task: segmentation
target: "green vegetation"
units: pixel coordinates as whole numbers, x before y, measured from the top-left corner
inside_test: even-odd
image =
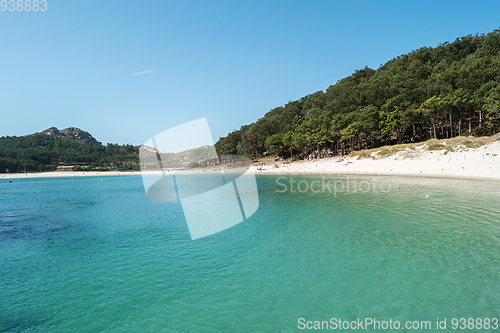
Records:
[[[442,139],[463,136],[483,136],[496,134],[500,113],[500,29],[490,33],[458,38],[452,43],[446,42],[434,48],[424,47],[388,61],[376,70],[366,67],[330,86],[325,92],[319,91],[271,110],[256,122],[246,125],[222,138],[216,144],[218,155],[235,154],[250,154],[255,158],[269,153],[287,158],[299,154],[302,158],[323,156],[327,154],[373,148],[385,145],[420,142],[432,139]]]
[[[82,170],[89,170],[93,169],[102,170],[119,169],[124,170],[137,168],[139,165],[138,148],[131,145],[125,145],[109,144],[104,146],[100,143],[78,143],[44,134],[39,134],[35,135],[22,137],[0,137],[0,173],[11,172],[35,172],[56,170],[59,165],[75,165]]]

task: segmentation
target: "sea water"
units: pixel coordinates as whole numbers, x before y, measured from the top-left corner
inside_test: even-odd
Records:
[[[418,178],[322,176],[287,176],[257,175],[260,206],[257,212],[242,223],[216,234],[192,241],[180,204],[152,202],[146,197],[140,176],[78,177],[0,180],[0,332],[295,332],[308,323],[366,320],[410,322],[431,321],[433,331],[437,331],[437,322],[446,319],[449,332],[452,318],[500,318],[500,184],[474,181]],[[328,182],[337,186],[334,192]]]

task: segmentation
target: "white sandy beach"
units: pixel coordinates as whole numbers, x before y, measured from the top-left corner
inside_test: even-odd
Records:
[[[255,173],[270,174],[326,174],[359,175],[409,176],[426,177],[453,178],[479,180],[500,181],[500,140],[481,147],[473,149],[464,148],[454,152],[449,152],[445,150],[439,150],[429,151],[424,149],[403,151],[387,158],[375,159],[359,159],[355,157],[345,157],[341,163],[339,157],[319,159],[310,161],[302,161],[286,164],[276,162],[277,168],[272,165],[261,166],[262,170],[258,170],[258,166],[251,166],[250,171]]]
[[[465,148],[452,152],[445,150],[438,150],[430,151],[423,149],[401,151],[389,157],[372,159],[373,158],[359,159],[355,157],[344,157],[341,162],[339,157],[319,159],[308,161],[299,161],[287,164],[281,162],[260,166],[251,166],[247,172],[258,174],[324,174],[357,175],[406,176],[452,178],[477,180],[500,181],[500,140],[475,149]],[[11,174],[0,174],[0,179],[37,178],[68,177],[98,177],[128,175],[141,175],[140,171],[130,172],[98,172],[92,171],[86,172],[59,171],[55,172]],[[199,172],[194,170],[182,172]]]

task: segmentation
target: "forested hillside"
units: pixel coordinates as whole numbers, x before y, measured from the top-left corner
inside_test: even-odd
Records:
[[[446,42],[434,48],[424,47],[392,59],[376,70],[366,67],[339,81],[324,91],[319,91],[271,110],[256,122],[246,125],[222,138],[215,144],[219,154],[250,154],[255,157],[270,153],[288,157],[292,155],[299,157],[324,155],[328,152],[335,153],[348,149],[372,148],[385,144],[422,141],[432,138],[449,138],[461,135],[473,135],[478,136],[491,135],[498,131],[498,120],[500,108],[500,29],[490,33],[458,38],[452,43]]]
[[[94,143],[80,143],[55,136],[44,134],[37,134],[33,135],[20,137],[0,137],[0,173],[11,172],[34,172],[55,170],[60,165],[75,165],[86,170],[93,169],[105,170],[110,169],[132,169],[139,166],[138,148],[131,145],[124,145],[110,144],[103,146],[100,142]]]

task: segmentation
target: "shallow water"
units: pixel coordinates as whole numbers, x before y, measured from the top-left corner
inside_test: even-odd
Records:
[[[149,331],[178,332],[298,332],[298,319],[315,320],[371,318],[404,321],[447,319],[450,331],[452,318],[500,318],[500,183],[436,179],[327,176],[324,181],[343,182],[344,188],[336,193],[310,186],[313,181],[323,182],[322,176],[290,176],[278,180],[278,176],[258,175],[260,207],[249,219],[227,230],[195,241],[191,240],[180,204],[152,202],[146,197],[140,176],[62,179],[14,181],[12,185],[0,180],[0,331],[51,332],[85,331],[124,332]],[[282,191],[291,178],[302,187]]]

